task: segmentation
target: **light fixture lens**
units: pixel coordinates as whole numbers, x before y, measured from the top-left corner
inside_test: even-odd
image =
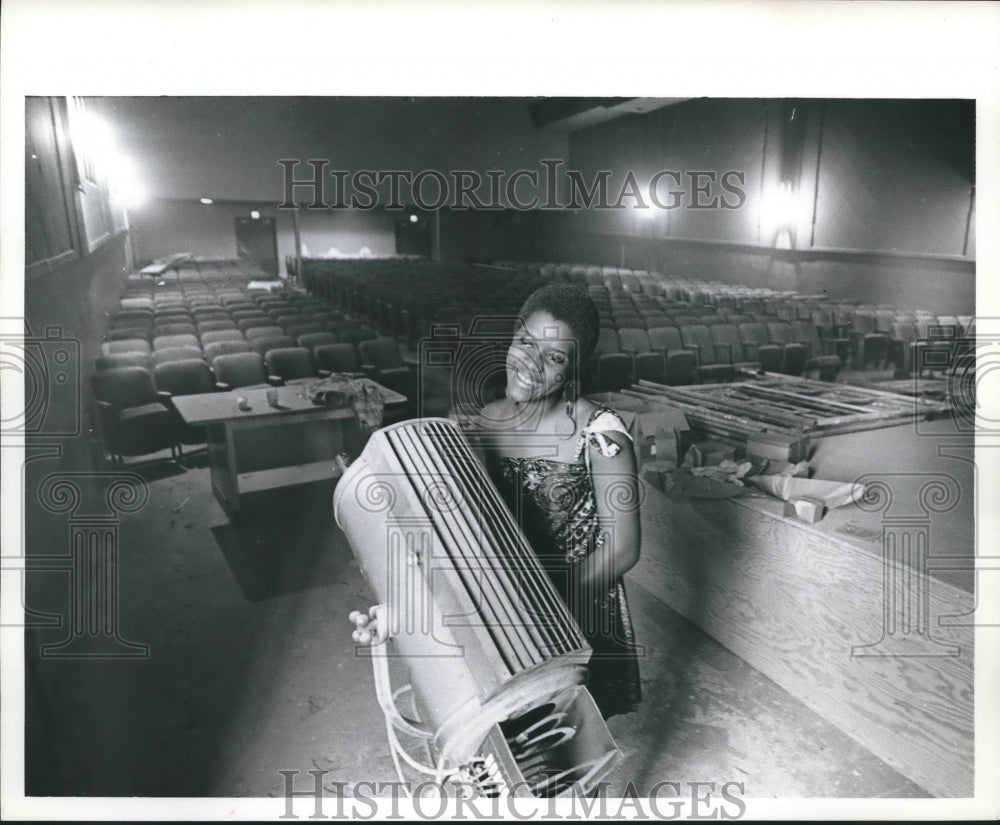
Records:
[[[201,198],[200,201],[202,204],[206,204],[206,205],[214,203],[212,202],[214,201],[210,198]]]
[[[251,218],[256,220],[260,218],[260,212],[256,210],[252,210],[254,211],[251,211]]]
[[[419,219],[417,215],[413,214],[412,213],[409,217],[410,222],[413,223],[417,223]]]

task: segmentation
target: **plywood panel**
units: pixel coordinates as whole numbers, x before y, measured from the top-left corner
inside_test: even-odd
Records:
[[[971,628],[936,627],[936,617],[968,611],[972,606],[972,595],[931,578],[929,592],[930,636],[957,648],[957,656],[876,658],[851,654],[883,637],[883,562],[877,547],[856,545],[818,529],[782,518],[760,503],[741,501],[673,502],[657,490],[650,490],[644,517],[644,554],[636,572],[656,595],[896,769],[937,796],[964,796],[972,793],[973,761],[973,642]],[[925,643],[920,652],[954,652]]]

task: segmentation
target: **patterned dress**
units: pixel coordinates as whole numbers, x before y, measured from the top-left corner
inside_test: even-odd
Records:
[[[636,710],[641,698],[638,662],[634,633],[623,581],[619,579],[602,593],[585,595],[571,585],[574,566],[602,546],[605,536],[599,525],[596,496],[591,476],[588,449],[594,449],[609,457],[617,454],[622,448],[602,435],[609,431],[628,434],[625,425],[614,411],[600,407],[591,417],[579,437],[575,463],[566,463],[544,458],[500,457],[499,462],[499,487],[528,539],[584,633],[594,652],[589,664],[588,688],[605,718]]]

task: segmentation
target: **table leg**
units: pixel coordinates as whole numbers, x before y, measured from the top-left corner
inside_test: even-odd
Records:
[[[218,502],[230,520],[234,521],[239,509],[239,497],[236,462],[232,430],[228,424],[222,423],[208,426],[208,448],[213,492]]]

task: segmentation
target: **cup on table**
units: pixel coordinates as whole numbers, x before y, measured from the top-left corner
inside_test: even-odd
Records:
[[[239,396],[237,399],[237,407],[242,411],[247,411],[251,409],[249,402],[246,396]]]
[[[266,392],[266,399],[269,406],[274,407],[278,406],[278,389],[268,389]]]

